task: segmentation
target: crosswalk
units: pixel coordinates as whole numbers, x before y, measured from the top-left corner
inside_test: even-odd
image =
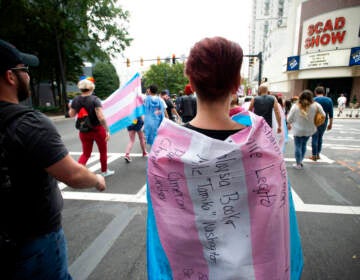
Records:
[[[59,187],[62,192],[64,199],[75,200],[104,201],[108,201],[128,203],[135,203],[146,204],[146,183],[139,187],[139,191],[134,194],[105,193],[77,191],[66,191],[67,186],[60,182]],[[323,150],[343,150],[360,151],[360,147],[358,139],[360,139],[360,129],[354,128],[346,128],[345,130],[344,124],[334,124],[333,129],[325,133],[323,146]],[[296,211],[308,212],[360,215],[360,206],[355,206],[323,205],[319,204],[308,204],[304,203],[297,193],[292,188],[292,193],[295,205]],[[92,155],[87,164],[88,168],[93,172],[99,172],[100,168],[99,153],[93,152]],[[124,153],[108,153],[108,163],[114,162],[124,157]],[[316,163],[332,164],[336,163],[335,161],[324,154],[321,154],[321,159]],[[285,157],[285,161],[290,163],[295,162],[295,158],[291,157]],[[82,152],[70,152],[71,155],[75,157],[80,155]],[[130,157],[142,157],[142,154],[138,153],[133,153]],[[310,160],[305,158],[304,162],[313,162]],[[289,135],[291,142],[293,137]],[[311,150],[310,145],[306,149]]]

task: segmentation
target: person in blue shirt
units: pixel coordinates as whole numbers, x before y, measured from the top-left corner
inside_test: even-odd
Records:
[[[324,96],[325,92],[324,87],[320,86],[319,86],[314,89],[315,96],[314,101],[315,101],[320,104],[325,112],[326,116],[325,122],[317,128],[317,130],[312,136],[312,156],[310,156],[310,159],[314,161],[319,160],[322,147],[322,140],[326,129],[329,130],[333,129],[332,128],[333,118],[333,103],[331,99],[331,98]]]
[[[144,131],[146,139],[146,144],[152,145],[157,134],[157,130],[164,117],[168,117],[166,110],[167,107],[165,101],[160,98],[157,93],[158,88],[154,85],[150,85],[148,88],[148,94],[144,100],[145,113],[144,126]]]

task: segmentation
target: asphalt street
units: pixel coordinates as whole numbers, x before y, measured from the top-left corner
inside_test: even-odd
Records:
[[[291,166],[294,161],[294,150],[291,135],[284,155],[292,188],[304,253],[304,267],[302,280],[317,279],[328,279],[351,280],[360,279],[360,119],[356,118],[348,119],[335,119],[333,130],[326,132],[321,160],[316,162],[306,159],[303,170],[295,170]],[[65,202],[63,214],[63,222],[69,250],[69,266],[74,280],[89,279],[129,280],[146,279],[146,219],[147,211],[145,189],[146,158],[142,157],[138,139],[135,143],[132,155],[133,161],[128,164],[123,157],[128,138],[127,131],[123,130],[112,137],[109,143],[109,168],[115,170],[115,175],[106,178],[108,189],[102,193],[91,190],[74,190],[60,183]],[[74,125],[74,119],[59,118],[54,121],[71,154],[77,159],[81,151],[80,143]],[[88,163],[88,168],[96,173],[100,167],[96,144],[93,155]]]

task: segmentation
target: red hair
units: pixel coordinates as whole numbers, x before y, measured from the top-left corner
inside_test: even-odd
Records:
[[[208,100],[221,99],[227,97],[232,91],[237,90],[240,82],[240,71],[243,59],[243,51],[239,44],[233,42],[221,37],[215,37],[213,38],[206,38],[196,43],[191,50],[186,63],[185,73],[191,81],[195,92],[203,100]]]
[[[187,84],[184,89],[184,93],[187,95],[189,95],[193,93],[193,91],[190,84]]]

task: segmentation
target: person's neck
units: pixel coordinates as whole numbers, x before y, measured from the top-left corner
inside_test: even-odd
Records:
[[[6,102],[10,103],[19,104],[19,99],[18,101],[17,93],[7,89],[8,88],[2,87],[0,89],[0,101]]]
[[[196,127],[204,129],[217,130],[234,130],[243,128],[243,126],[232,120],[229,116],[230,104],[228,100],[224,101],[226,102],[220,103],[222,102],[212,103],[205,103],[198,102],[197,107],[197,113],[193,120],[189,123]]]

